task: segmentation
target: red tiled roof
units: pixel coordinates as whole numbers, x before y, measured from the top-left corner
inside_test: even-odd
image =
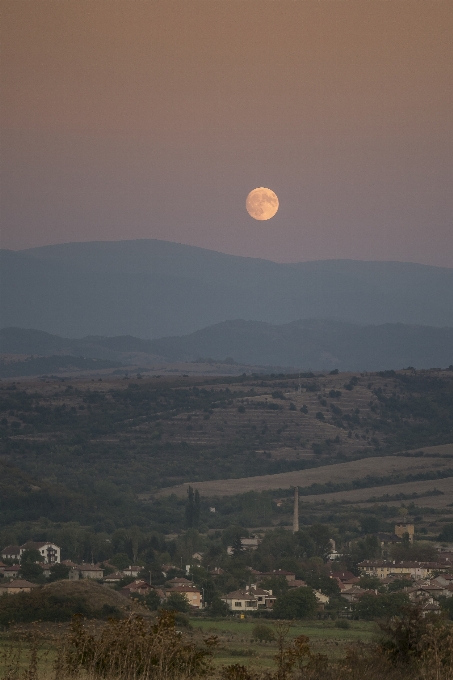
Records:
[[[227,599],[248,600],[256,600],[256,597],[245,591],[235,591],[223,596],[222,595],[222,599]]]
[[[20,554],[20,546],[14,545],[9,545],[2,550],[2,554]]]
[[[340,579],[342,581],[346,580],[347,581],[356,578],[354,574],[353,573],[349,571],[345,571],[337,572],[332,571],[331,573],[331,577],[334,578]]]

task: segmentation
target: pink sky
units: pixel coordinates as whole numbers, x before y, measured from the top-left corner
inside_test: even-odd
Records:
[[[453,3],[449,0],[395,1],[195,0],[79,0],[75,2],[2,0],[2,247],[16,249],[70,241],[158,238],[282,262],[330,258],[391,259],[453,266],[453,94]],[[244,209],[247,193],[256,186],[268,186],[277,193],[281,206],[275,218],[266,222],[253,221]]]

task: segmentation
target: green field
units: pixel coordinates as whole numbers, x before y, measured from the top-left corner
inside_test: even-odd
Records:
[[[265,623],[272,628],[274,623],[255,619],[235,620],[207,620],[191,619],[191,624],[195,632],[201,632],[205,635],[217,635],[219,639],[219,646],[215,654],[215,664],[232,664],[239,663],[246,666],[261,668],[274,667],[273,657],[276,652],[276,643],[261,643],[253,639],[253,628],[258,623]],[[349,644],[360,641],[365,642],[377,641],[379,634],[378,626],[374,622],[356,621],[349,621],[350,629],[342,629],[335,627],[334,621],[293,621],[288,636],[288,640],[302,634],[309,638],[312,651],[326,655],[331,659],[343,656]]]

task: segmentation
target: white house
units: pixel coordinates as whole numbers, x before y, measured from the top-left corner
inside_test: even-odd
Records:
[[[276,599],[272,594],[272,590],[264,590],[255,586],[249,587],[244,590],[235,591],[226,595],[221,598],[228,606],[231,612],[237,611],[239,612],[246,611],[250,611],[265,608],[272,608],[273,605]]]
[[[221,598],[228,606],[231,611],[243,612],[244,611],[254,611],[258,609],[258,601],[254,595],[244,590],[242,590],[229,593]]]

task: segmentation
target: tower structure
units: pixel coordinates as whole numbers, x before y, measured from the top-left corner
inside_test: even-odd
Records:
[[[294,503],[293,526],[293,533],[295,533],[299,531],[299,503],[298,486],[297,486],[295,487],[294,488]]]

